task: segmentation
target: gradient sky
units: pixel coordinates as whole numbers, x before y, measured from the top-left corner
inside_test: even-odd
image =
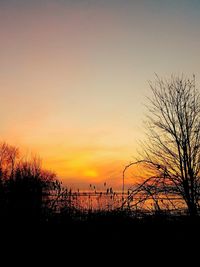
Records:
[[[154,73],[167,77],[172,73],[179,74],[183,73],[190,76],[195,72],[198,82],[200,67],[200,1],[156,0],[137,1],[125,0],[74,0],[69,1],[59,0],[34,1],[22,0],[0,0],[0,139],[21,147],[26,151],[31,151],[41,156],[45,167],[55,171],[66,183],[76,187],[87,187],[89,183],[97,184],[106,181],[113,185],[120,185],[123,166],[135,157],[138,146],[138,141],[144,138],[142,121],[145,117],[145,96],[149,96],[148,80],[154,80]]]

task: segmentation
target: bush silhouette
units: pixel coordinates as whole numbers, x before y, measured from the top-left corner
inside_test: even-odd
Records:
[[[18,150],[13,147],[4,143],[0,145],[0,214],[3,220],[14,222],[32,222],[37,221],[39,222],[46,219],[49,214],[50,210],[51,192],[55,188],[55,184],[58,184],[55,174],[48,171],[42,169],[40,161],[36,158],[24,161],[19,158]],[[16,153],[12,154],[14,150]]]

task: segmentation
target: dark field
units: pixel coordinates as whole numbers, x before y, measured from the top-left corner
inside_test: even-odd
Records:
[[[47,257],[47,259],[58,257],[58,261],[64,257],[70,259],[74,254],[76,260],[79,260],[79,254],[89,259],[94,256],[102,258],[109,257],[109,258],[118,257],[130,260],[130,257],[149,254],[154,255],[164,255],[168,258],[174,256],[178,257],[179,253],[188,257],[189,250],[193,251],[194,255],[198,255],[194,252],[199,250],[200,231],[199,224],[199,218],[192,219],[187,217],[180,217],[166,218],[150,216],[142,219],[126,218],[112,215],[112,216],[101,216],[94,217],[86,221],[57,222],[38,224],[14,225],[8,224],[4,226],[2,234],[3,239],[8,248],[10,246],[32,255],[32,253],[36,256],[41,255]]]

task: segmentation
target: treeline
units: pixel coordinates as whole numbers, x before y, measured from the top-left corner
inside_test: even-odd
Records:
[[[26,156],[16,147],[3,142],[0,145],[0,223],[18,223],[22,224],[33,223],[63,224],[80,221],[96,220],[100,221],[105,218],[117,217],[120,213],[122,216],[122,211],[107,208],[108,202],[104,203],[106,209],[93,210],[90,202],[92,201],[89,195],[89,204],[83,210],[81,203],[79,192],[72,192],[72,190],[62,185],[62,182],[58,180],[56,174],[50,171],[43,169],[40,158],[34,157]],[[115,194],[110,187],[106,192],[106,196],[111,203],[114,203],[115,198]],[[98,201],[103,198],[101,192],[98,197]]]
[[[107,208],[105,203],[105,209],[94,210],[89,208],[84,210],[81,208],[79,195],[73,194],[71,189],[64,187],[53,172],[43,169],[40,158],[34,157],[28,157],[23,155],[17,148],[6,143],[0,143],[0,224],[18,223],[21,224],[61,224],[83,222],[96,224],[104,222],[132,222],[137,223],[138,219],[144,223],[163,221],[171,221],[172,217],[166,210],[162,212],[160,211],[151,212],[151,216],[147,215],[143,209],[131,210],[129,206],[119,205],[111,209]],[[110,189],[111,192],[107,189],[106,195],[113,204],[115,199],[115,193]],[[185,217],[174,215],[173,221],[185,221]],[[100,194],[98,199],[102,196]]]
[[[63,188],[61,182],[59,182],[55,174],[42,168],[41,161],[36,157],[26,157],[20,153],[19,149],[6,143],[0,143],[0,223],[16,222],[23,223],[31,222],[31,223],[35,222],[39,223],[53,220],[57,213],[59,203],[62,203],[62,208],[60,205],[59,209],[69,213],[69,209],[70,209],[67,196],[68,192],[66,188]]]

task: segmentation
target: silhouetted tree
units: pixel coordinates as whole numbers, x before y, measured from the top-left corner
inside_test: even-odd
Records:
[[[52,191],[55,190],[56,186],[59,182],[58,182],[54,173],[47,171],[42,169],[40,160],[36,158],[32,158],[29,160],[24,160],[19,157],[19,150],[16,148],[5,143],[1,143],[0,146],[0,216],[7,220],[15,220],[25,221],[29,220],[34,221],[39,221],[45,218],[45,217],[50,210],[52,200],[51,195]]]
[[[175,194],[179,196],[185,201],[190,215],[194,216],[198,212],[200,193],[200,104],[200,97],[195,85],[195,76],[191,79],[187,79],[183,77],[173,77],[169,80],[163,80],[157,76],[155,83],[150,83],[151,90],[153,95],[149,100],[150,103],[148,107],[149,114],[147,118],[147,142],[144,144],[141,162],[152,171],[152,177],[149,177],[145,182],[135,189],[137,191],[146,191],[147,194],[154,196],[157,194]],[[155,202],[158,208],[158,203]]]
[[[1,143],[0,144],[0,181],[5,180],[12,177],[14,173],[14,171],[16,164],[19,159],[19,152],[18,148],[15,147],[7,144],[8,143],[3,142]]]

